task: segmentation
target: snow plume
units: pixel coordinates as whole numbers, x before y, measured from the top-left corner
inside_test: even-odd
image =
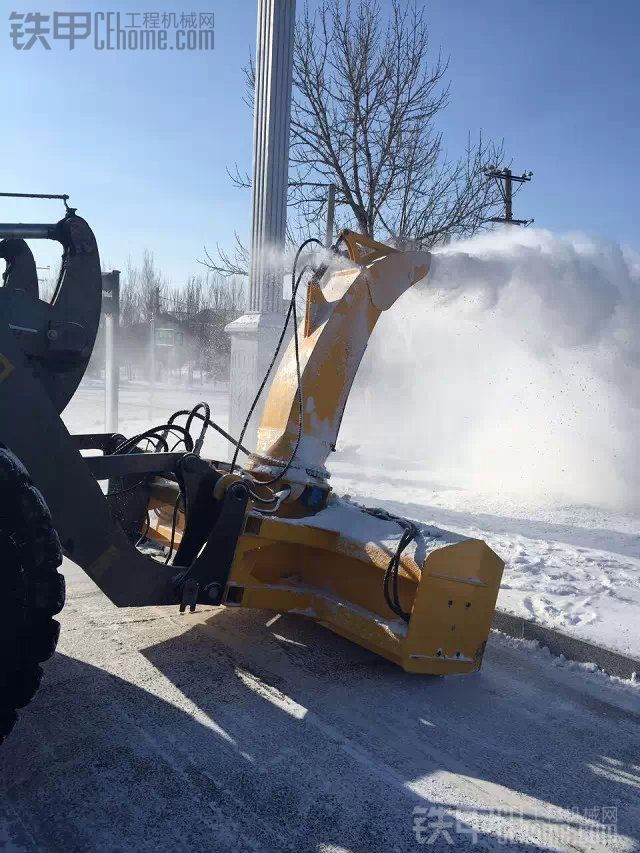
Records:
[[[290,299],[292,282],[291,275],[294,261],[299,245],[289,244],[284,248],[271,245],[267,245],[260,250],[257,262],[265,268],[282,277],[283,285],[283,296],[286,300]],[[296,270],[298,276],[307,264],[314,268],[322,264],[333,270],[342,268],[346,265],[344,259],[322,246],[314,243],[304,249],[298,259]],[[309,274],[309,269],[301,282],[300,296],[304,293]]]
[[[629,509],[640,508],[640,256],[611,242],[579,234],[559,237],[547,231],[513,227],[452,244],[434,254],[431,273],[380,319],[363,363],[345,418],[341,440],[359,445],[361,457],[371,455],[372,465],[382,458],[401,470],[423,470],[442,482],[484,492]]]

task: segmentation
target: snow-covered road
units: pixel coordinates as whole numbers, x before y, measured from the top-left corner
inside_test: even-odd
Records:
[[[7,851],[274,851],[406,851],[428,849],[631,851],[640,849],[640,688],[559,665],[528,645],[492,634],[481,674],[434,679],[410,675],[300,617],[273,618],[264,612],[210,609],[181,618],[173,608],[117,610],[74,565],[65,564],[70,598],[64,612],[60,653],[48,664],[45,683],[2,752],[0,784],[0,846]]]
[[[13,853],[103,851],[227,851],[361,853],[448,850],[640,851],[640,686],[559,661],[531,644],[492,633],[481,673],[463,677],[433,678],[411,675],[301,617],[210,607],[180,617],[175,608],[116,609],[77,567],[65,561],[68,590],[59,652],[47,666],[44,684],[0,754],[0,848]],[[605,574],[618,595],[623,580],[633,592],[638,538],[623,524],[571,524],[571,514],[510,512],[487,501],[474,513],[465,493],[456,498],[419,480],[415,486],[386,477],[357,478],[346,457],[335,470],[337,490],[352,491],[408,515],[483,535],[510,561],[501,598],[515,592],[534,601],[563,595],[579,613],[580,591],[552,587],[553,583],[592,585],[601,576],[599,595],[606,595]],[[65,415],[74,430],[102,430],[99,389],[86,388]],[[145,399],[133,388],[123,393],[122,408],[127,432],[148,424]],[[197,392],[167,391],[160,401],[156,420],[199,399]],[[225,395],[213,396],[214,417],[224,417]],[[576,620],[572,627],[584,630],[598,623]],[[620,601],[622,620],[633,605]]]

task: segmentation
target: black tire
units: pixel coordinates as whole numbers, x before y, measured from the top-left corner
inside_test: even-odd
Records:
[[[56,648],[60,627],[54,617],[63,607],[65,596],[64,578],[57,570],[62,561],[62,550],[47,505],[40,491],[35,487],[23,465],[13,453],[0,443],[0,745],[16,723],[17,710],[25,706],[35,695],[43,675],[41,664],[51,656]]]

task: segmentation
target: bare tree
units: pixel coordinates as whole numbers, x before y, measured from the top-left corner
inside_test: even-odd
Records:
[[[483,175],[483,167],[503,160],[502,146],[487,142],[480,133],[475,143],[469,135],[463,155],[450,160],[436,121],[448,104],[447,61],[432,51],[425,8],[407,0],[393,0],[387,17],[383,16],[378,0],[324,0],[312,11],[306,6],[295,27],[289,193],[290,227],[298,236],[320,232],[324,218],[328,183],[337,185],[338,223],[383,240],[426,247],[475,232],[500,204],[498,189]],[[226,274],[246,271],[247,250],[237,235],[234,257],[219,248],[217,262],[207,255],[207,265]],[[247,103],[252,103],[254,67],[251,61],[246,69]],[[250,187],[250,179],[237,168],[229,175],[237,187]]]
[[[142,266],[139,273],[139,294],[141,318],[143,322],[149,321],[153,314],[157,313],[166,295],[167,285],[162,276],[155,266],[154,255],[148,250],[144,251]]]
[[[206,276],[190,275],[182,286],[171,287],[155,264],[153,254],[145,249],[140,266],[129,259],[121,284],[120,299],[122,332],[120,352],[122,363],[129,371],[129,378],[134,379],[137,366],[146,366],[148,351],[148,329],[152,312],[156,312],[156,317],[171,328],[182,331],[179,344],[172,350],[170,362],[164,366],[168,369],[181,371],[186,364],[189,378],[193,378],[194,370],[199,370],[201,379],[204,372],[222,375],[226,374],[230,345],[229,338],[224,331],[225,326],[242,312],[246,298],[242,280],[235,278],[225,278],[209,272]]]
[[[121,283],[119,296],[121,324],[126,327],[132,326],[140,320],[139,304],[139,271],[134,265],[131,258],[128,258],[126,270]]]

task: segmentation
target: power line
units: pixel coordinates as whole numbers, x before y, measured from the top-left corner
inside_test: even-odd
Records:
[[[503,217],[493,217],[483,220],[486,222],[503,223],[502,224],[526,226],[534,222],[534,219],[513,219],[513,182],[523,184],[531,180],[533,174],[531,171],[522,173],[522,175],[513,175],[511,169],[507,168],[499,169],[493,166],[489,166],[484,172],[485,176],[490,180],[495,180],[498,184],[504,203],[505,212]]]

